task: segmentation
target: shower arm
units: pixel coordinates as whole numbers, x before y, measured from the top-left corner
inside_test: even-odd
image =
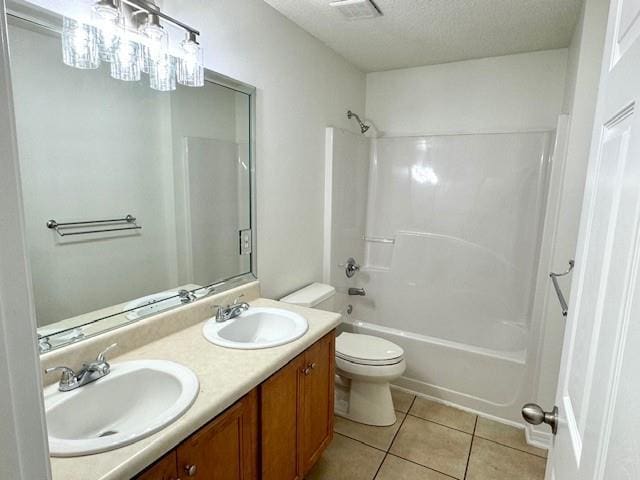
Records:
[[[360,127],[362,133],[364,134],[370,127],[363,123],[363,122],[359,116],[359,115],[355,113],[348,109],[347,114],[348,119],[350,119],[353,117],[355,117]]]

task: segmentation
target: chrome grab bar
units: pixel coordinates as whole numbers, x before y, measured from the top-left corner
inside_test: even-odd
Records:
[[[562,315],[566,317],[568,313],[568,306],[564,296],[556,278],[565,276],[572,272],[575,264],[575,260],[569,260],[569,268],[565,272],[561,273],[557,273],[551,272],[549,275],[552,280],[554,288],[562,309]]]
[[[129,214],[122,218],[116,219],[96,220],[60,223],[52,219],[46,223],[47,228],[55,230],[61,237],[66,236],[99,233],[119,231],[130,230],[139,230],[143,228],[136,223],[136,218]],[[104,225],[105,226],[117,225],[118,224],[128,225],[126,226],[115,228],[105,228],[88,230],[72,231],[64,231],[71,229],[81,228]]]

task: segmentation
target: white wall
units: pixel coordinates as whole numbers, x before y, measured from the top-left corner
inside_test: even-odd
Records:
[[[513,55],[414,68],[372,73],[367,75],[366,117],[385,135],[406,135],[508,131],[531,129],[554,129],[562,106],[565,84],[565,75],[567,60],[567,49],[555,50]]]
[[[167,0],[162,4],[166,12],[200,29],[206,67],[257,87],[257,118],[258,272],[264,297],[278,297],[308,283],[322,280],[325,126],[333,125],[354,130],[355,124],[346,118],[346,109],[364,112],[365,76],[359,70],[260,0]]]

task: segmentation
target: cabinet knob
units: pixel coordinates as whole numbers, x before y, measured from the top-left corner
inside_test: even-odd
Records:
[[[192,477],[196,475],[197,471],[197,466],[195,465],[186,465],[185,468],[185,472],[186,472],[188,476]]]

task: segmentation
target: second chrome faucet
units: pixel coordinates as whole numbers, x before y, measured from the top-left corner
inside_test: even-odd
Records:
[[[216,322],[224,322],[232,319],[237,317],[249,309],[249,304],[245,302],[239,303],[241,297],[236,298],[232,304],[225,306],[216,305],[218,308],[215,318]]]

